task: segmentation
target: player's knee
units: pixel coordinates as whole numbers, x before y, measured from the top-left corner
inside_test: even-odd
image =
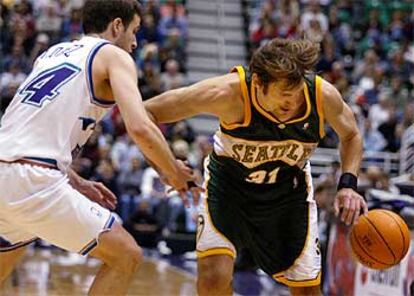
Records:
[[[100,239],[100,244],[98,244],[98,250],[91,254],[97,257],[103,261],[107,265],[111,268],[115,268],[127,273],[134,272],[139,266],[143,259],[142,249],[138,246],[133,237],[129,234],[119,225],[115,225],[111,231],[103,234]]]
[[[124,245],[115,263],[125,271],[131,273],[135,272],[141,263],[143,259],[143,255],[142,250],[134,241]]]

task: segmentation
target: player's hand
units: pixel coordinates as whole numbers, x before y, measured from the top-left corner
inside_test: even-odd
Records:
[[[341,221],[348,225],[356,223],[359,217],[362,208],[364,214],[367,214],[368,208],[364,199],[364,198],[352,189],[350,188],[343,188],[338,191],[334,203],[334,207],[335,215],[340,217]]]
[[[192,195],[194,205],[198,205],[199,200],[201,192],[204,192],[204,189],[199,186],[195,183],[196,175],[195,177],[194,171],[187,163],[181,160],[177,160],[177,165],[179,169],[180,173],[178,175],[179,179],[176,180],[180,181],[177,186],[173,184],[170,179],[166,178],[166,183],[173,187],[167,192],[177,191],[183,202],[186,207],[190,206],[187,193],[190,191]],[[184,181],[184,183],[181,182]]]
[[[106,208],[111,210],[115,210],[117,203],[117,198],[103,183],[99,182],[84,180],[81,185],[76,188],[78,191],[87,197],[91,200]]]

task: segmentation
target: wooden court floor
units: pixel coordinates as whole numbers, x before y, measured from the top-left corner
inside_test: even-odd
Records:
[[[12,275],[8,280],[0,294],[1,296],[40,295],[38,296],[77,295],[86,295],[94,276],[100,265],[98,260],[85,258],[76,254],[69,254],[65,252],[48,250],[30,249],[27,253]],[[196,295],[195,284],[195,276],[172,266],[164,260],[156,260],[147,257],[138,271],[130,288],[128,295],[142,295],[149,296]]]

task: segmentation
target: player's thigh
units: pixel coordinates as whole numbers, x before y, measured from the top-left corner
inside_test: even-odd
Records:
[[[17,192],[8,200],[3,201],[8,213],[7,222],[21,233],[28,233],[35,237],[41,238],[63,249],[85,255],[97,245],[99,235],[110,229],[115,219],[109,211],[80,193],[71,186],[65,176],[58,172],[27,166],[14,168],[27,174],[28,178],[23,178],[20,173],[15,179],[21,186],[26,188],[27,194],[23,192]],[[5,237],[10,239],[23,241],[27,237],[12,237],[10,230]]]
[[[132,236],[116,221],[110,231],[107,231],[100,234],[97,247],[91,251],[90,255],[101,260],[105,263],[109,265],[117,264],[120,261],[130,261],[136,263],[141,261],[142,257],[142,251]]]
[[[234,266],[234,258],[228,255],[214,255],[205,257],[201,258],[198,258],[198,282],[205,282],[209,283],[213,285],[222,283],[223,285],[227,284],[231,282],[233,276]]]

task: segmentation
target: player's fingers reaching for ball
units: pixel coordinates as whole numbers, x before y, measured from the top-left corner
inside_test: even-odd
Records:
[[[341,202],[339,198],[335,198],[334,203],[334,212],[335,216],[338,216],[340,211],[340,202]]]
[[[339,206],[342,208],[341,215],[341,221],[345,223],[349,213],[350,207],[350,199],[346,194],[345,196],[341,196],[342,202],[343,203]]]
[[[358,221],[360,214],[362,206],[362,202],[359,198],[356,200],[356,204],[357,206],[355,210],[354,217],[352,223],[352,224],[356,224]]]
[[[363,214],[366,215],[368,214],[368,207],[366,202],[362,196],[360,196],[360,202],[363,210]]]
[[[356,208],[358,207],[359,209],[359,204],[358,200],[357,200],[352,197],[350,197],[349,200],[349,208],[348,213],[345,219],[345,223],[348,225],[352,224],[354,217],[356,213]],[[358,202],[358,206],[357,204]]]

